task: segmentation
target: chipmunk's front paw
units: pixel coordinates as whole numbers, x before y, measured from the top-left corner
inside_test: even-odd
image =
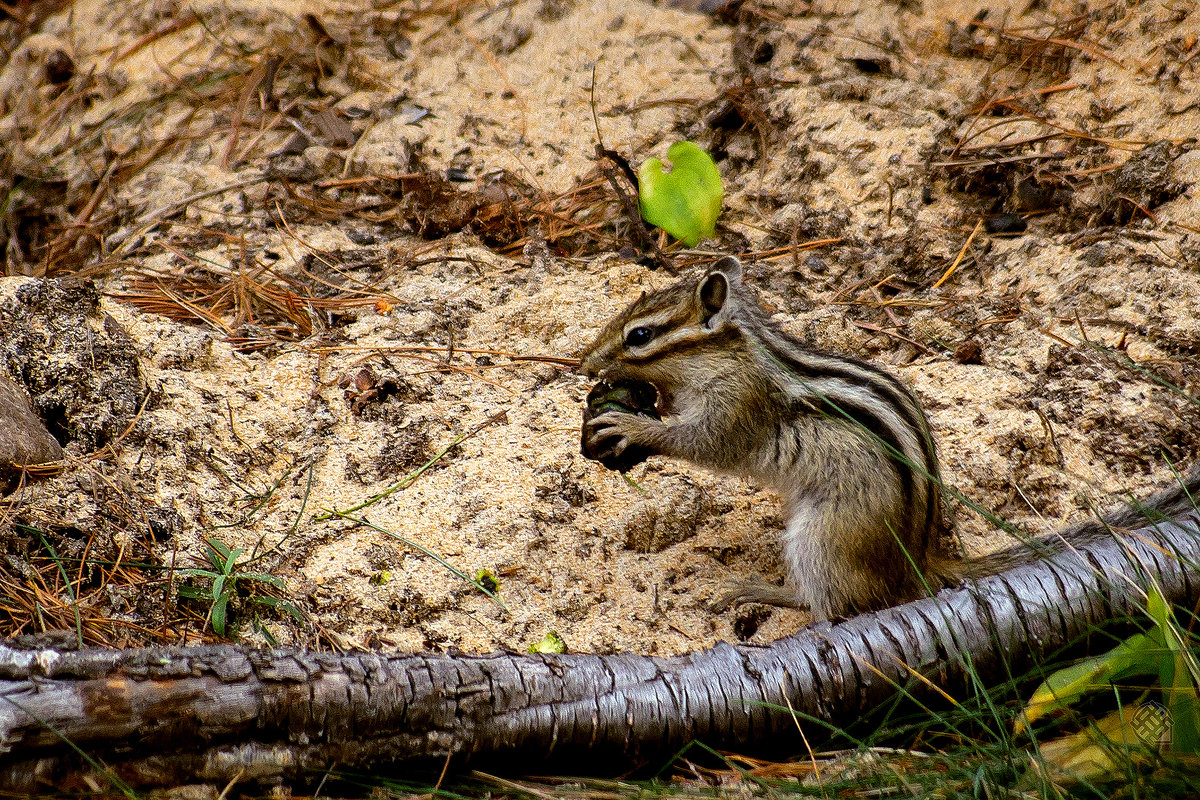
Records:
[[[606,468],[626,472],[658,451],[651,445],[650,430],[653,426],[663,427],[655,406],[658,392],[652,385],[640,382],[619,382],[611,384],[601,380],[589,393],[584,410],[581,432],[581,452],[588,458],[600,461]]]
[[[658,452],[649,444],[655,429],[665,427],[661,421],[636,414],[618,411],[608,411],[590,419],[585,419],[581,434],[581,451],[586,457],[596,460],[609,469],[625,472]]]

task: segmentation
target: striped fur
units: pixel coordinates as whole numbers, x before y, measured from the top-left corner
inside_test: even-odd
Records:
[[[922,594],[929,576],[947,572],[941,565],[954,561],[945,550],[935,449],[923,410],[909,390],[890,373],[851,357],[814,351],[779,329],[762,310],[752,289],[743,283],[740,262],[725,257],[703,276],[686,279],[639,299],[607,325],[583,355],[583,372],[610,381],[646,381],[657,386],[662,420],[611,411],[587,422],[584,433],[597,443],[610,442],[614,452],[633,444],[719,471],[755,477],[779,491],[786,503],[789,521],[782,545],[793,589],[751,585],[730,599],[806,606],[819,618],[841,616],[893,604]]]

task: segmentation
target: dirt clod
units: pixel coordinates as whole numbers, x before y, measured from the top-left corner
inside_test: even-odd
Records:
[[[22,383],[29,391],[36,411],[62,445],[74,444],[77,453],[91,452],[124,434],[147,397],[147,388],[140,371],[137,346],[119,322],[101,310],[98,292],[90,282],[68,279],[47,280],[7,279],[0,288],[0,362],[8,373]]]

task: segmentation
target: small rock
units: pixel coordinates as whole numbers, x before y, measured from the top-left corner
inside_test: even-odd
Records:
[[[34,412],[28,395],[20,385],[6,377],[0,375],[0,486],[6,485],[10,488],[19,482],[24,467],[48,463],[62,459],[62,448]]]
[[[1021,215],[1013,213],[1006,213],[990,217],[985,222],[984,227],[987,232],[993,234],[1016,234],[1023,233],[1027,228],[1027,222]]]
[[[323,145],[314,145],[305,149],[303,153],[304,160],[319,173],[325,177],[338,176],[342,172],[343,160],[340,154],[331,148]]]
[[[45,67],[45,74],[47,79],[51,84],[60,85],[70,80],[75,75],[75,65],[69,54],[64,50],[60,48],[55,50],[46,58]]]
[[[961,364],[982,364],[982,349],[979,343],[971,338],[962,342],[955,350],[953,354],[954,360]]]

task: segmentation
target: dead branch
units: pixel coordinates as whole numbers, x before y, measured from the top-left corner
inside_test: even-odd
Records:
[[[580,765],[629,764],[662,758],[693,739],[740,752],[801,746],[796,719],[789,710],[836,725],[848,724],[894,696],[900,686],[920,702],[967,692],[973,673],[985,682],[1003,681],[1024,671],[1109,618],[1141,615],[1145,588],[1156,584],[1170,602],[1193,602],[1200,593],[1200,515],[1191,512],[930,598],[834,624],[813,625],[768,646],[724,645],[670,659],[631,655],[334,655],[292,650],[257,651],[235,646],[72,651],[0,647],[0,786],[18,791],[88,773],[103,781],[95,766],[102,761],[130,784],[164,785],[197,780],[224,782],[239,776],[268,783],[294,779],[332,764],[360,769],[418,758],[454,758],[456,763],[502,756],[508,764],[540,763],[549,758]],[[824,727],[802,723],[809,742],[823,738]]]

